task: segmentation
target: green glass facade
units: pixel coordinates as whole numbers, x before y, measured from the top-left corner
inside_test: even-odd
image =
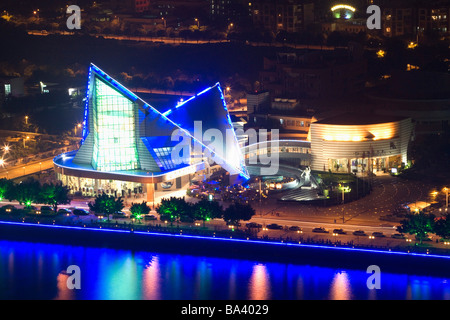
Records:
[[[94,130],[94,143],[92,165],[96,170],[103,171],[114,171],[138,169],[138,155],[136,145],[134,103],[118,91],[96,77],[94,84],[93,106],[92,111]]]

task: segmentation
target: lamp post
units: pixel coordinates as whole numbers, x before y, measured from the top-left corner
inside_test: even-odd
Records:
[[[449,189],[446,187],[443,189],[446,193],[446,212],[448,209],[448,198],[449,192],[448,194]]]
[[[25,122],[27,126],[28,124],[28,116],[25,116]]]
[[[342,187],[342,215],[343,223],[345,223],[345,218],[344,203],[345,198],[344,191],[344,187]]]
[[[260,177],[259,180],[259,197],[260,213],[261,218],[262,216],[262,206],[261,197],[262,187],[261,180],[262,182],[262,177]]]
[[[26,145],[26,140],[30,139],[29,138],[29,136],[26,136],[26,138],[23,138],[23,146],[25,149]]]
[[[195,18],[195,22],[197,23],[197,27],[199,28],[199,19],[197,18]]]

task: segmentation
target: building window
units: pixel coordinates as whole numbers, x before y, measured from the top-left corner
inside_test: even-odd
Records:
[[[11,94],[11,86],[10,84],[6,84],[4,85],[5,89],[5,95],[7,96]]]
[[[95,87],[94,92],[93,114],[94,134],[94,144],[93,167],[100,171],[109,171],[132,170],[138,168],[138,158],[135,137],[135,122],[133,102],[116,90],[98,78],[96,78],[94,83]]]

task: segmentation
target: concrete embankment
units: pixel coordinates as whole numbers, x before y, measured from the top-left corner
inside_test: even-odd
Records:
[[[378,265],[382,271],[398,273],[431,275],[448,277],[450,268],[450,256],[442,256],[430,254],[422,254],[340,247],[330,247],[316,245],[227,238],[194,236],[178,234],[168,234],[148,232],[135,232],[128,230],[99,229],[91,228],[9,222],[1,221],[0,226],[0,239],[8,240],[54,243],[70,245],[170,253],[242,259],[264,262],[277,262],[330,267],[340,269],[355,269],[366,270],[369,265]]]

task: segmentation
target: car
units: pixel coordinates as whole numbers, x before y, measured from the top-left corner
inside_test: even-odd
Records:
[[[398,234],[392,234],[391,237],[395,239],[405,239],[406,237],[402,234],[396,233]]]
[[[12,205],[5,205],[0,208],[0,213],[10,214],[15,212],[17,209]]]
[[[39,209],[38,211],[37,208],[33,206],[26,206],[25,208],[24,206],[23,212],[28,215],[31,214],[39,214],[41,213]]]
[[[79,208],[77,208],[72,211],[73,214],[78,216],[83,215],[89,215],[89,212],[87,210]]]
[[[385,237],[385,235],[381,232],[374,232],[373,231],[372,236],[377,237],[381,238],[379,237]]]
[[[251,223],[247,223],[246,226],[248,228],[262,228],[262,225],[254,222],[249,222]]]
[[[301,232],[302,230],[303,229],[297,226],[291,226],[290,228],[289,226],[289,231]]]
[[[346,232],[342,229],[334,229],[333,232],[335,234],[339,234],[344,235],[348,233]]]
[[[265,227],[268,229],[280,230],[283,229],[283,226],[282,226],[278,224],[272,223],[274,224],[270,224]]]
[[[46,215],[50,215],[54,214],[54,211],[52,207],[48,206],[41,206],[40,210],[39,210],[41,214]]]
[[[195,221],[195,219],[191,217],[187,216],[182,216],[179,218],[180,222],[190,223],[194,223]]]
[[[353,235],[358,236],[367,236],[365,232],[362,230],[357,230],[353,232]]]
[[[145,215],[144,218],[144,220],[151,220],[149,221],[157,220],[157,217],[154,215]]]
[[[128,216],[123,212],[115,212],[114,214],[113,212],[112,219],[114,219],[128,218]]]
[[[314,228],[312,231],[312,232],[319,233],[328,233],[330,232],[325,229],[321,227],[316,227],[318,228]]]
[[[70,215],[71,211],[69,209],[65,208],[60,208],[59,210],[58,208],[57,214],[60,215]]]

